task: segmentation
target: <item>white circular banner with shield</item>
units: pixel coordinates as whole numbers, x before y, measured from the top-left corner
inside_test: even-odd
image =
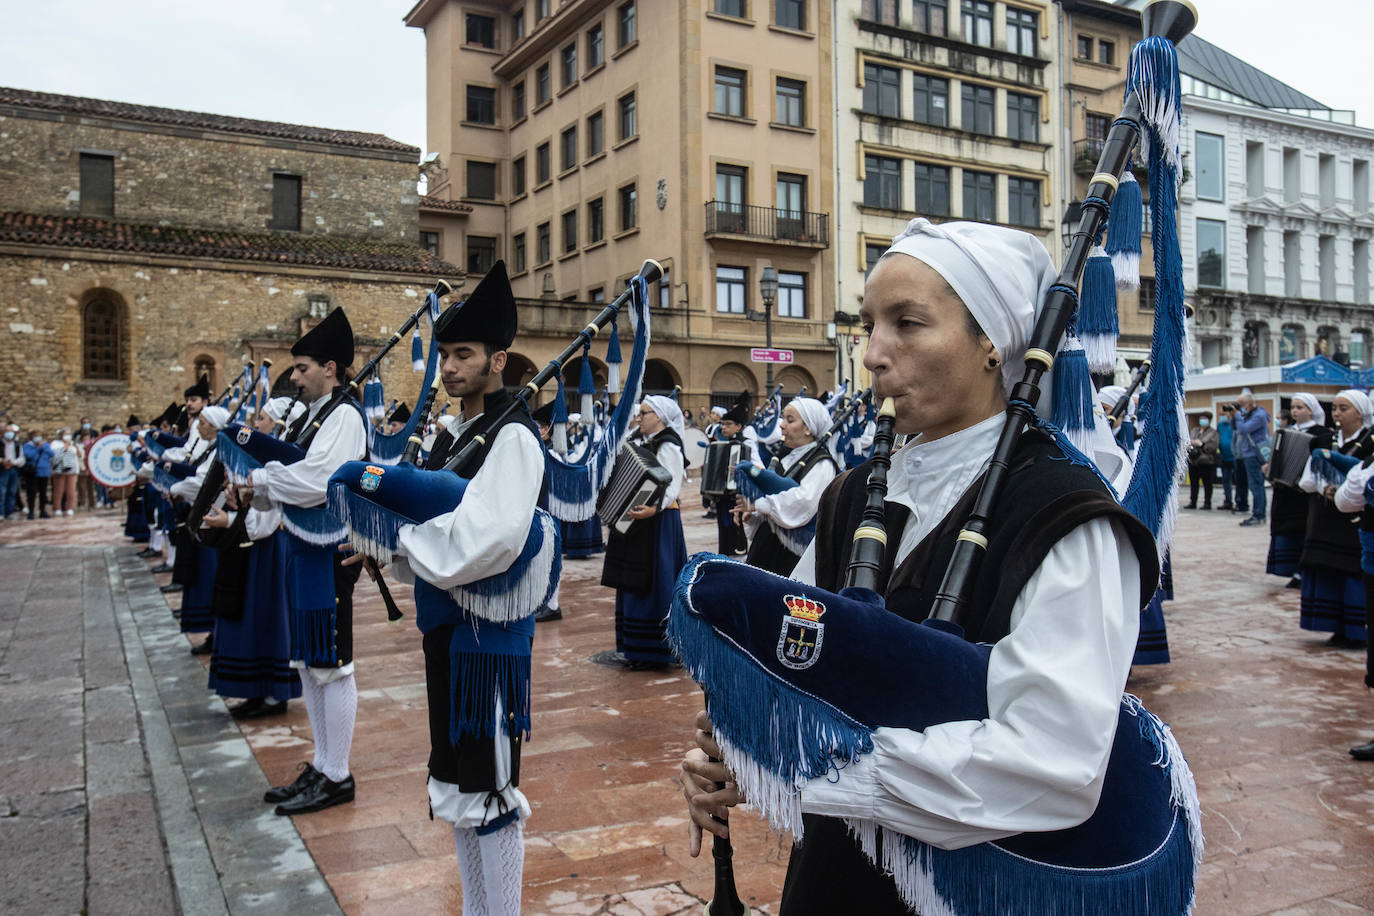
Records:
[[[108,488],[117,488],[132,485],[135,479],[136,465],[130,453],[130,437],[123,433],[107,433],[94,441],[87,450],[87,468],[94,481]]]

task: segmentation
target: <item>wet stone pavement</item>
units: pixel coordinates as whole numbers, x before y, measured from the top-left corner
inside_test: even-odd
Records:
[[[356,617],[359,711],[351,765],[359,786],[356,803],[287,821],[275,818],[258,799],[264,786],[290,778],[310,753],[308,722],[299,702],[285,717],[237,726],[204,688],[204,665],[192,657],[151,577],[108,514],[0,526],[0,670],[0,868],[0,911],[18,913],[134,912],[459,913],[460,880],[449,829],[429,818],[424,787],[427,734],[422,656],[409,598],[392,588],[408,616],[391,625],[370,583],[358,584]],[[1134,670],[1129,687],[1171,724],[1197,775],[1207,847],[1197,894],[1200,915],[1374,913],[1374,764],[1353,762],[1345,749],[1374,737],[1374,697],[1362,685],[1363,653],[1328,649],[1297,625],[1297,592],[1263,573],[1267,534],[1229,513],[1184,511],[1174,552],[1176,600],[1165,605],[1173,663]],[[680,671],[629,673],[592,664],[589,657],[613,646],[614,596],[599,585],[600,557],[564,563],[563,621],[539,624],[535,641],[533,733],[522,763],[522,786],[535,809],[527,825],[524,908],[529,914],[682,914],[699,912],[712,887],[710,855],[687,856],[687,822],[673,774],[689,742],[700,693]],[[739,891],[756,912],[776,913],[790,842],[744,811],[733,819]],[[715,524],[684,510],[689,551],[715,548]]]

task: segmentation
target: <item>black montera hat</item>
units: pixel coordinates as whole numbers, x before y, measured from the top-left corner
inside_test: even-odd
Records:
[[[734,405],[723,415],[722,421],[729,420],[743,426],[749,421],[751,397],[747,391],[743,391],[736,400]]]
[[[508,349],[516,337],[518,321],[516,305],[510,286],[504,261],[498,260],[473,291],[463,302],[452,305],[435,321],[434,339],[446,343],[474,341],[492,344],[498,349]]]
[[[394,422],[405,423],[410,419],[412,414],[406,403],[401,402],[391,414],[389,418],[389,422]]]
[[[142,425],[141,422],[137,416],[131,414],[127,420],[126,427]]]
[[[199,397],[204,400],[209,400],[212,396],[210,389],[208,375],[202,375],[195,384],[185,389],[183,393],[185,397]]]
[[[352,328],[342,307],[333,310],[317,325],[300,338],[291,349],[292,356],[307,356],[322,364],[331,361],[335,362],[337,369],[341,371],[352,364],[354,357],[354,337]]]
[[[538,424],[545,426],[551,426],[555,401],[551,400],[549,402],[531,411],[531,418]]]

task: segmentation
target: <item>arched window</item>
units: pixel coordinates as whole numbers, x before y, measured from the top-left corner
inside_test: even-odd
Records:
[[[88,379],[101,380],[121,380],[124,376],[124,335],[122,306],[116,295],[106,290],[95,290],[90,293],[82,309],[82,334],[83,376]]]
[[[191,384],[194,384],[203,376],[208,378],[208,384],[212,392],[212,397],[217,393],[216,362],[213,356],[202,354],[196,357],[194,361],[194,369]]]

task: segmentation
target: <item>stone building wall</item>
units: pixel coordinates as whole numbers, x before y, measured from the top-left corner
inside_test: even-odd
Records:
[[[0,105],[0,210],[53,214],[80,213],[79,153],[95,152],[114,156],[114,218],[119,220],[255,232],[267,231],[272,215],[273,173],[284,172],[301,176],[301,233],[413,244],[418,242],[418,202],[416,153],[367,149],[309,141],[261,137],[51,113]]]
[[[393,274],[287,269],[274,272],[203,260],[145,259],[85,253],[79,259],[0,253],[0,296],[6,345],[0,349],[0,406],[20,425],[37,424],[52,431],[87,414],[98,423],[123,422],[131,412],[146,419],[181,397],[199,356],[211,356],[216,366],[215,394],[241,370],[240,355],[273,359],[273,380],[289,369],[289,350],[310,314],[312,297],[328,296],[328,307],[344,307],[359,342],[353,368],[358,369],[420,304],[433,281]],[[115,292],[124,310],[124,378],[117,382],[83,379],[81,309],[92,290]],[[414,403],[420,379],[411,369],[409,339],[396,346],[382,368],[387,395]]]

